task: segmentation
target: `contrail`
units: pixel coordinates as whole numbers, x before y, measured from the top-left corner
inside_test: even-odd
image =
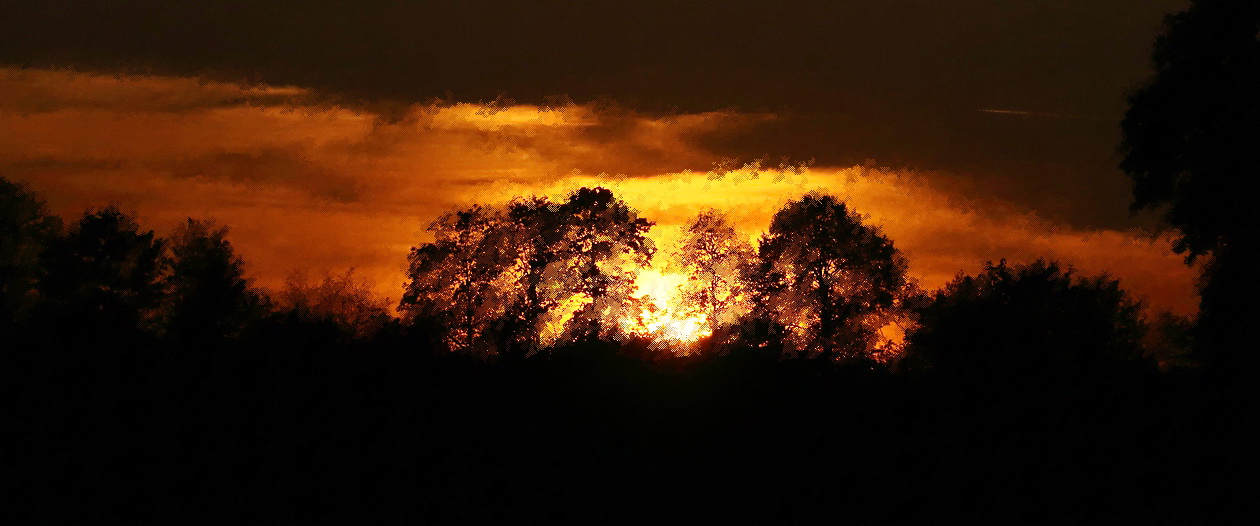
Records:
[[[1043,112],[1024,111],[1018,110],[992,109],[979,109],[978,111],[987,113],[1039,117],[1064,118],[1073,119],[1106,120],[1099,117]]]

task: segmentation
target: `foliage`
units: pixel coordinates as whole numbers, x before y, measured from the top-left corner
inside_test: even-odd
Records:
[[[391,319],[388,300],[377,296],[367,281],[355,275],[352,268],[341,274],[324,273],[321,279],[313,284],[303,272],[292,273],[276,296],[276,307],[283,313],[291,313],[299,318],[310,321],[331,323],[352,337],[358,339],[366,339],[375,335],[387,325]]]
[[[168,335],[190,342],[205,342],[238,335],[248,323],[261,314],[261,301],[245,277],[243,260],[234,253],[231,243],[226,238],[228,227],[219,227],[212,222],[189,219],[181,224],[167,241],[170,260],[170,274],[163,303],[164,328]]]
[[[61,226],[60,219],[48,213],[42,201],[32,192],[19,183],[0,178],[0,336],[8,331],[9,325],[25,318],[37,302],[36,286],[44,270],[43,254],[48,244],[59,235]]]
[[[787,330],[784,343],[790,352],[846,360],[864,358],[875,350],[879,330],[900,307],[910,284],[905,275],[907,263],[890,241],[875,228],[862,223],[860,218],[842,202],[829,195],[810,194],[787,204],[774,216],[768,232],[761,239],[757,263],[750,278],[755,290],[756,306],[754,315],[778,324]]]
[[[743,239],[725,215],[715,210],[702,211],[685,229],[674,256],[673,268],[680,269],[687,279],[680,294],[690,313],[701,317],[706,321],[710,333],[716,334],[720,328],[736,324],[750,310],[748,286],[744,279],[755,254],[751,245]]]
[[[1260,3],[1217,0],[1198,0],[1185,12],[1166,18],[1166,32],[1157,39],[1153,56],[1155,77],[1129,98],[1130,107],[1121,125],[1123,133],[1121,168],[1134,179],[1134,209],[1166,207],[1165,220],[1182,235],[1175,248],[1190,260],[1217,249],[1221,243],[1238,242],[1240,237],[1252,237],[1260,225],[1253,207],[1260,197],[1260,149],[1255,146],[1260,129]]]
[[[1165,222],[1179,233],[1175,251],[1186,254],[1188,264],[1204,254],[1212,258],[1202,269],[1200,313],[1194,330],[1198,356],[1217,375],[1253,377],[1260,368],[1260,358],[1244,329],[1260,322],[1260,308],[1254,300],[1260,293],[1260,279],[1255,272],[1255,263],[1260,257],[1260,216],[1254,212],[1260,197],[1260,149],[1256,146],[1260,131],[1260,15],[1260,2],[1221,0],[1195,0],[1187,11],[1166,18],[1166,32],[1157,39],[1153,56],[1155,77],[1130,97],[1130,107],[1121,125],[1123,133],[1121,167],[1134,181],[1134,209],[1163,209]]]
[[[413,248],[409,257],[408,281],[399,308],[413,322],[418,318],[433,319],[447,328],[446,340],[449,347],[468,352],[491,354],[497,345],[489,331],[490,325],[503,316],[506,300],[503,288],[495,286],[496,278],[508,270],[519,258],[514,248],[513,229],[501,211],[478,206],[445,214],[428,227],[436,241]]]
[[[611,337],[618,328],[604,323],[621,315],[633,290],[634,275],[638,268],[648,265],[655,250],[646,234],[654,223],[637,216],[636,212],[605,188],[581,188],[551,212],[553,205],[533,209],[522,216],[538,221],[540,226],[549,227],[548,231],[530,230],[540,235],[544,243],[530,258],[546,261],[542,275],[530,279],[544,278],[551,282],[571,300],[576,297],[581,306],[571,313],[559,313],[565,317],[559,338],[568,341],[589,338]],[[539,221],[539,214],[554,217]]]
[[[516,360],[481,360],[472,353],[447,353],[451,332],[425,313],[443,313],[423,295],[401,306],[417,309],[405,328],[390,321],[386,306],[352,270],[314,282],[294,276],[264,317],[235,318],[251,294],[223,228],[190,220],[165,244],[116,209],[89,212],[39,258],[39,309],[28,321],[37,337],[0,340],[0,384],[5,390],[10,503],[0,509],[6,524],[76,523],[299,522],[576,523],[825,523],[1028,522],[1132,521],[1248,523],[1256,508],[1251,493],[1254,403],[1188,375],[1142,368],[1138,308],[1111,278],[1081,278],[1054,263],[988,265],[979,276],[957,278],[927,306],[909,359],[932,365],[936,374],[904,374],[913,368],[876,368],[857,360],[782,360],[777,347],[795,342],[771,316],[749,317],[727,352],[677,356],[657,350],[647,338],[559,340],[552,351]],[[563,297],[620,294],[623,268],[647,263],[651,248],[639,236],[650,224],[597,195],[572,207],[537,198],[492,211],[451,215],[438,222],[440,249],[419,247],[417,294],[450,294],[441,300],[475,298],[481,284],[459,272],[493,268],[485,298],[503,298],[502,316],[564,314]],[[808,196],[781,212],[754,261],[777,279],[816,265],[826,279],[875,273],[897,257],[890,244],[828,197]],[[883,307],[878,291],[843,287],[832,301]],[[487,323],[500,311],[475,320],[487,341],[505,341],[513,329]],[[731,239],[730,232],[701,216],[698,238]],[[1184,319],[1164,322],[1173,347],[1183,344]],[[767,280],[751,284],[783,295],[799,282]],[[165,320],[166,338],[144,338],[147,319]],[[525,305],[522,290],[537,283],[539,303]],[[895,311],[914,296],[888,289]],[[769,294],[757,308],[765,315],[780,307]],[[829,250],[848,258],[832,264],[818,263]],[[624,234],[605,235],[610,223]]]
[[[1193,358],[1194,343],[1192,338],[1194,321],[1191,317],[1180,316],[1167,311],[1159,311],[1149,322],[1149,329],[1143,343],[1147,356],[1158,364],[1161,370],[1167,371],[1173,369],[1200,366]]]
[[[1136,364],[1141,367],[1146,326],[1139,316],[1141,304],[1132,300],[1116,281],[1105,276],[1079,277],[1073,269],[1040,260],[1026,265],[1008,266],[1004,260],[996,265],[989,262],[978,276],[959,276],[947,285],[920,314],[921,327],[910,338],[915,358],[945,373],[972,380],[1024,382],[1033,379],[1076,379],[1098,372],[1111,372]]]
[[[57,316],[72,324],[81,324],[86,332],[100,331],[130,333],[152,329],[157,321],[158,308],[166,287],[164,276],[169,263],[164,255],[165,243],[151,231],[142,231],[133,217],[111,206],[100,210],[88,212],[63,235],[52,242],[47,253],[47,271],[40,283],[40,291]]]
[[[582,188],[560,204],[541,198],[515,200],[504,210],[476,206],[445,215],[429,227],[436,240],[413,248],[410,258],[409,280],[399,308],[410,318],[427,317],[441,321],[448,329],[447,341],[453,348],[478,353],[531,353],[554,341],[610,336],[615,328],[602,325],[602,320],[615,318],[632,291],[634,271],[649,262],[654,249],[644,235],[653,223],[637,217],[636,213],[605,188]]]

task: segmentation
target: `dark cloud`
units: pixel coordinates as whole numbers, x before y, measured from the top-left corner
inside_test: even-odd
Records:
[[[407,104],[449,94],[461,102],[493,101],[505,92],[520,103],[544,104],[549,96],[563,93],[582,103],[607,95],[639,111],[696,113],[731,107],[793,116],[709,141],[718,155],[752,158],[766,154],[841,166],[873,159],[885,165],[943,170],[983,181],[1048,216],[1080,226],[1127,225],[1128,184],[1115,168],[1114,147],[1126,92],[1145,77],[1151,45],[1163,14],[1183,9],[1185,0],[928,1],[692,2],[649,0],[609,5],[604,2],[460,2],[330,1],[264,2],[226,0],[191,3],[135,0],[108,2],[41,1],[10,4],[0,22],[0,62],[41,66],[72,65],[100,70],[121,68],[312,87],[341,101]],[[1026,118],[1035,114],[1081,116],[1077,119]],[[991,108],[1025,114],[985,112]]]
[[[528,179],[544,172],[638,176],[687,169],[705,171],[721,158],[816,161],[816,165],[912,168],[952,195],[1006,200],[1070,228],[1123,228],[1143,224],[1128,216],[1129,182],[1116,170],[1118,130],[1127,92],[1147,76],[1149,52],[1163,15],[1185,8],[1185,0],[926,1],[688,2],[649,0],[611,5],[601,2],[206,1],[7,1],[0,24],[0,62],[33,67],[0,84],[0,125],[22,130],[0,145],[11,172],[60,173],[43,162],[117,164],[120,159],[159,159],[146,170],[230,181],[287,185],[321,199],[344,203],[376,197],[371,186],[346,180],[347,168],[394,175],[370,183],[389,189],[392,180],[433,178],[433,184]],[[560,106],[576,101],[593,112],[597,125],[570,129],[474,129],[414,135],[415,104],[434,100]],[[323,106],[359,110],[380,124],[365,134],[360,123],[337,109],[328,120],[256,112],[247,108],[300,106],[317,113]],[[90,74],[71,82],[43,69],[50,66],[129,74],[136,82],[111,82]],[[642,117],[672,114],[695,119],[684,127]],[[174,113],[196,119],[196,126],[170,123]],[[92,170],[113,173],[121,169],[103,165]]]
[[[358,200],[362,192],[362,182],[349,175],[337,173],[316,162],[305,159],[302,151],[275,149],[265,149],[257,152],[223,152],[182,160],[165,167],[174,177],[220,179],[232,184],[248,185],[265,184],[294,187],[305,191],[316,198],[339,203],[350,203]]]

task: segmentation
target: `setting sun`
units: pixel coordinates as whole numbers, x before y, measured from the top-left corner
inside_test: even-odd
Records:
[[[691,343],[711,334],[706,316],[694,313],[694,307],[689,307],[679,293],[680,288],[687,278],[682,274],[662,273],[658,271],[645,269],[639,272],[635,280],[636,293],[634,297],[644,302],[637,315],[619,320],[621,327],[627,332],[635,335],[649,337],[677,352],[685,352],[685,344]]]

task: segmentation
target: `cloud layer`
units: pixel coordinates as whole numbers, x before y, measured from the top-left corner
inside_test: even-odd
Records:
[[[785,115],[727,111],[648,116],[608,102],[576,103],[559,96],[542,105],[525,105],[504,99],[478,104],[437,101],[383,109],[327,102],[302,87],[235,84],[170,76],[115,76],[71,71],[0,68],[0,175],[29,182],[58,213],[68,216],[112,202],[137,212],[148,225],[164,233],[187,216],[216,219],[232,227],[231,237],[261,285],[277,286],[293,268],[340,270],[350,266],[376,282],[379,294],[398,298],[408,247],[425,240],[424,226],[443,211],[470,203],[503,201],[515,195],[542,193],[558,197],[583,184],[608,186],[658,224],[657,241],[667,248],[673,231],[707,206],[728,210],[752,238],[768,224],[770,216],[786,200],[815,189],[838,194],[885,231],[911,258],[911,270],[928,288],[939,286],[959,271],[976,272],[984,260],[1057,258],[1091,273],[1109,271],[1155,307],[1186,313],[1194,311],[1193,272],[1166,249],[1168,242],[1134,231],[1074,229],[1050,222],[1019,206],[992,198],[987,188],[958,184],[967,175],[894,170],[873,166],[813,166],[802,169],[801,159],[725,160],[709,145],[770,123],[784,123]]]

